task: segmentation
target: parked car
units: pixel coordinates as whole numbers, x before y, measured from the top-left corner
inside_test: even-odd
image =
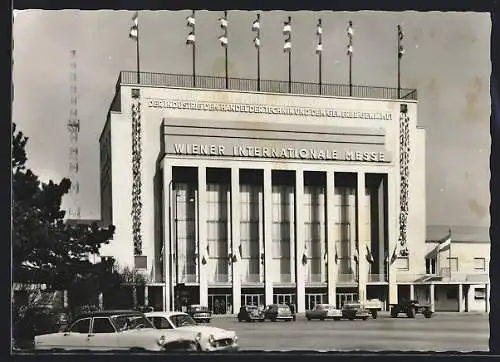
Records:
[[[363,305],[359,303],[347,303],[343,305],[342,312],[342,318],[351,320],[358,319],[366,320],[369,316],[369,312],[365,309]]]
[[[69,326],[65,331],[35,336],[35,350],[92,350],[96,351],[111,350],[150,351],[193,351],[198,349],[196,340],[174,330],[168,332],[156,329],[150,321],[142,313],[134,311],[99,311],[79,315]]]
[[[285,304],[273,304],[271,305],[270,305],[265,309],[264,314],[266,320],[270,320],[274,322],[278,320],[292,321],[294,319],[293,315],[289,306]]]
[[[425,318],[431,318],[432,314],[431,306],[427,305],[422,305],[416,300],[403,300],[397,304],[391,304],[390,307],[391,318],[397,318],[399,313],[403,313],[407,315],[408,318],[415,318],[416,314],[422,313]]]
[[[238,338],[235,332],[214,327],[199,325],[187,313],[177,312],[152,312],[144,314],[151,321],[156,328],[160,330],[173,330],[188,340],[196,340],[198,344],[198,350],[210,352],[219,351],[238,351]]]
[[[237,316],[239,322],[245,321],[250,322],[258,321],[262,322],[265,321],[264,311],[260,310],[257,306],[250,305],[240,306],[240,310]]]
[[[373,319],[376,319],[378,315],[378,311],[381,311],[383,303],[378,299],[371,299],[366,301],[363,305],[366,310],[372,315]]]
[[[327,319],[340,320],[342,317],[342,310],[338,309],[333,305],[325,304],[317,304],[312,310],[306,311],[306,316],[307,320],[311,320],[316,319],[323,320]]]
[[[210,323],[210,322],[212,315],[211,311],[209,310],[207,306],[197,305],[190,305],[187,309],[187,314],[189,314],[196,322],[201,323],[205,322],[206,323]]]

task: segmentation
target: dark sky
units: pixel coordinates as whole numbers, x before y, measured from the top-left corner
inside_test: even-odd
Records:
[[[317,82],[316,25],[319,16],[323,21],[323,82],[348,83],[348,67],[346,27],[349,20],[353,20],[354,30],[353,82],[360,85],[397,86],[397,23],[404,27],[406,53],[402,62],[402,87],[417,88],[419,93],[419,126],[427,128],[427,219],[429,225],[489,226],[489,162],[490,146],[489,125],[490,105],[489,84],[490,68],[490,19],[488,13],[348,12],[293,12],[273,11],[262,14],[261,75],[263,79],[288,80],[287,59],[282,50],[283,43],[282,26],[287,15],[292,15],[293,41],[293,80]],[[99,152],[98,141],[113,94],[119,70],[135,70],[135,43],[127,37],[133,13],[128,11],[54,11],[26,10],[16,14],[14,25],[14,98],[13,119],[30,138],[28,147],[29,165],[43,180],[53,179],[57,181],[68,175],[68,151],[69,137],[66,127],[69,111],[70,49],[77,52],[80,131],[80,204],[83,217],[99,217]],[[185,45],[187,30],[185,18],[191,11],[159,11],[140,11],[141,51],[141,67],[144,71],[191,74],[191,48]],[[252,42],[255,35],[250,29],[257,13],[244,11],[229,11],[229,76],[249,78],[256,78],[255,49]],[[197,74],[222,76],[224,72],[224,53],[216,38],[222,33],[217,20],[224,12],[199,11],[197,15]]]

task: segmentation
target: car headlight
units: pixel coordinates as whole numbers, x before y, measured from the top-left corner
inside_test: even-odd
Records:
[[[157,343],[158,343],[158,345],[162,346],[166,343],[166,339],[164,335],[162,335],[159,339]]]
[[[215,343],[215,339],[213,335],[210,335],[208,338],[208,340],[209,344],[213,345]]]
[[[239,338],[237,338],[239,337],[235,335],[233,339],[235,343],[237,342]]]
[[[195,340],[198,342],[201,340],[202,335],[200,332],[196,334]]]

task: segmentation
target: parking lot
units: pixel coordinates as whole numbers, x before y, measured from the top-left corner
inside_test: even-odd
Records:
[[[240,350],[292,351],[297,350],[343,351],[362,350],[374,351],[387,350],[414,351],[488,351],[489,325],[488,315],[448,313],[437,313],[429,320],[420,315],[413,319],[401,317],[393,320],[387,313],[383,313],[375,320],[371,319],[350,321],[346,320],[338,321],[307,321],[304,316],[299,315],[295,322],[256,322],[252,323],[244,322],[239,323],[235,317],[215,317],[210,324],[222,328],[236,331],[240,339]]]

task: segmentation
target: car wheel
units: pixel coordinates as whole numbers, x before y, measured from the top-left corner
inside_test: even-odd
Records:
[[[341,318],[337,317],[333,318],[334,321],[340,321]]]
[[[408,310],[407,313],[407,317],[410,318],[415,318],[415,310],[412,308]]]
[[[349,316],[348,318],[350,321],[354,320],[354,317],[353,316]]]
[[[275,318],[274,316],[271,320],[272,322],[276,322],[277,320],[276,316]]]
[[[377,319],[377,315],[378,315],[377,311],[372,311],[372,317],[373,319]]]
[[[396,318],[398,315],[398,311],[393,308],[392,308],[390,312],[391,316],[391,318]]]
[[[326,319],[323,317],[321,317],[320,320],[323,321]]]
[[[362,320],[365,321],[367,320],[367,317],[363,317]]]
[[[429,311],[424,311],[424,313],[423,313],[425,318],[431,318],[432,313]]]
[[[307,319],[309,321],[311,321],[311,317],[308,316]]]

